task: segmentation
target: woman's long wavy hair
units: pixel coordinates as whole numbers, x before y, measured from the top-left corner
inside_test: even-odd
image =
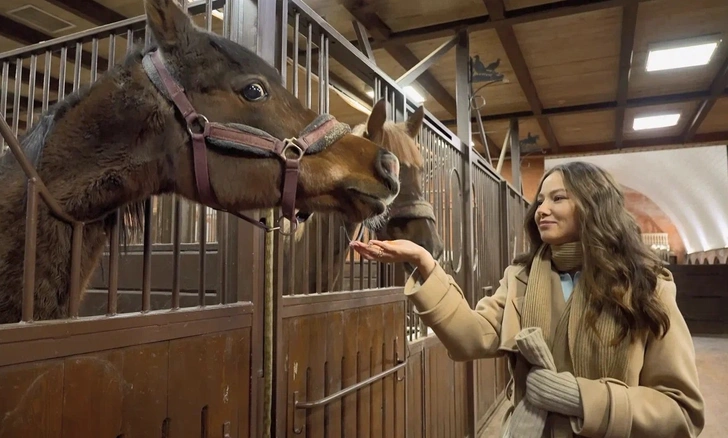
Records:
[[[670,326],[669,318],[655,293],[657,278],[663,267],[661,260],[641,241],[641,232],[634,218],[625,208],[623,191],[605,170],[586,162],[577,161],[559,165],[545,172],[537,190],[539,194],[544,178],[555,172],[561,172],[566,190],[575,202],[580,225],[580,238],[583,249],[584,259],[579,281],[583,283],[588,305],[586,320],[593,328],[597,317],[604,310],[614,314],[622,326],[615,343],[621,342],[628,334],[633,340],[649,331],[656,337],[663,336]],[[535,199],[527,212],[524,226],[530,243],[529,251],[517,257],[514,263],[525,264],[529,270],[539,248],[543,243],[534,217],[539,204]]]

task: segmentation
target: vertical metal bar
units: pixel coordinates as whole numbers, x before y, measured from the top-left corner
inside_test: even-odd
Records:
[[[4,61],[2,67],[2,82],[3,86],[0,89],[0,116],[4,120],[6,120],[7,112],[7,85],[9,82],[9,61]],[[6,147],[4,137],[0,136],[0,157],[4,154]]]
[[[219,278],[218,304],[227,304],[227,285],[228,275],[227,271],[228,267],[228,244],[229,242],[227,230],[228,218],[228,214],[223,214],[217,213],[217,240],[218,256]]]
[[[28,131],[32,128],[33,124],[34,117],[33,116],[34,112],[35,94],[36,88],[37,66],[37,55],[33,54],[30,59],[30,75],[28,83],[28,100],[26,122],[26,131]]]
[[[69,287],[70,292],[69,313],[70,317],[74,318],[78,317],[80,304],[80,282],[81,260],[81,256],[83,237],[84,226],[82,222],[77,222],[73,224],[72,244],[71,253],[71,275]]]
[[[67,55],[67,47],[62,47],[61,49],[59,69],[59,76],[58,80],[59,84],[57,101],[63,100],[65,96],[66,84]]]
[[[152,218],[152,203],[151,199],[147,199],[144,204],[144,219],[143,252],[142,294],[142,312],[146,312],[150,310],[151,304],[151,282],[152,262],[152,231],[153,227]]]
[[[212,30],[212,20],[213,14],[212,16],[213,8],[213,0],[207,0],[206,3],[206,30],[209,32],[213,31]]]
[[[92,38],[92,56],[91,63],[90,80],[91,84],[95,82],[97,78],[98,62],[98,51],[99,45],[98,38]]]
[[[299,49],[300,27],[300,15],[297,11],[294,16],[294,25],[293,58],[293,88],[292,93],[299,99]]]
[[[180,248],[181,226],[181,201],[178,195],[174,195],[173,230],[172,242],[173,244],[173,267],[172,290],[172,309],[178,309],[180,305]]]
[[[312,25],[309,21],[307,24],[306,49],[306,107],[311,109],[312,103],[312,99],[311,86],[312,76],[311,72],[312,68]]]
[[[24,259],[24,278],[22,302],[22,322],[28,322],[33,321],[34,307],[35,273],[37,238],[37,219],[38,191],[36,178],[29,178],[28,182],[26,216],[26,229]]]
[[[50,80],[52,63],[52,59],[51,50],[45,52],[44,69],[43,87],[42,102],[42,112],[46,112],[48,108],[49,104],[50,84]]]
[[[116,35],[112,33],[109,37],[108,56],[108,64],[107,71],[109,71],[113,68],[115,64],[116,46]]]
[[[279,48],[280,52],[279,63],[279,69],[283,86],[286,87],[287,83],[287,60],[288,56],[287,52],[288,36],[288,0],[283,0],[279,2],[281,6],[280,15],[280,44]],[[293,69],[295,75],[296,70],[296,65],[294,62]]]
[[[109,277],[107,311],[107,315],[115,315],[117,312],[118,298],[118,283],[119,265],[120,243],[120,231],[122,219],[122,214],[119,208],[115,213],[115,224],[112,230],[109,242]]]
[[[16,58],[15,90],[14,91],[13,113],[13,117],[12,126],[13,134],[17,137],[19,128],[20,108],[21,87],[22,83],[22,64],[23,60],[20,58]]]
[[[77,42],[75,46],[74,74],[73,81],[73,91],[75,92],[79,88],[81,84],[82,52],[82,42]]]
[[[199,203],[198,208],[198,236],[199,246],[199,273],[198,296],[198,302],[199,306],[205,306],[205,289],[206,267],[206,224],[207,220],[206,215],[207,207]]]

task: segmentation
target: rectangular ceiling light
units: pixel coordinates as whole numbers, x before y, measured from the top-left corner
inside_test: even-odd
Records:
[[[639,117],[635,117],[633,127],[634,131],[669,127],[677,125],[678,121],[680,117],[680,113],[672,113],[670,114],[665,114]]]
[[[713,35],[650,45],[646,68],[648,72],[682,68],[705,65],[711,60],[712,56],[721,40],[718,36]]]

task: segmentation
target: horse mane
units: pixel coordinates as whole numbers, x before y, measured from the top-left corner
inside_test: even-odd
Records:
[[[28,160],[39,174],[41,170],[42,155],[49,136],[58,122],[72,109],[78,106],[89,93],[94,83],[82,85],[77,89],[52,105],[43,113],[39,116],[39,120],[25,133],[18,138],[22,150]],[[144,202],[129,203],[121,208],[121,226],[120,239],[126,248],[134,235],[140,232],[143,226],[144,208]],[[142,48],[136,43],[123,61],[106,72],[99,75],[97,81],[122,67],[128,67],[135,62],[140,63],[141,59]],[[9,150],[0,157],[0,175],[10,175],[10,170],[16,166],[20,170],[19,164],[14,154]],[[117,224],[110,215],[103,220],[108,232]],[[25,205],[27,201],[27,186],[23,200]],[[21,171],[22,178],[27,176]]]
[[[395,123],[387,120],[382,127],[382,138],[380,143],[385,146],[388,150],[396,155],[402,165],[413,167],[420,169],[424,168],[424,161],[418,143],[413,139],[408,134],[404,123]],[[360,136],[364,136],[366,129],[366,122],[355,126],[352,130],[352,134]]]

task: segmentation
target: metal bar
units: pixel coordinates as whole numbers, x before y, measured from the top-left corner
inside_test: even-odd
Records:
[[[73,228],[71,255],[71,265],[69,290],[70,290],[69,314],[72,319],[78,317],[80,302],[80,285],[81,257],[84,227],[82,222],[75,222]]]
[[[45,55],[44,75],[43,82],[42,108],[42,112],[45,113],[47,110],[49,105],[50,83],[52,60],[51,52],[49,50]]]
[[[115,211],[115,223],[110,237],[109,248],[109,278],[107,312],[108,315],[115,315],[117,312],[118,298],[118,282],[119,266],[120,244],[120,232],[122,217],[120,208]]]
[[[37,178],[30,178],[28,182],[26,220],[26,229],[24,259],[24,278],[22,304],[22,322],[28,322],[33,321],[34,307],[35,274],[36,262],[38,199]]]
[[[396,80],[397,84],[401,87],[406,87],[416,80],[420,75],[426,71],[454,46],[457,44],[460,38],[459,34],[454,36],[449,40],[442,44],[413,67]]]
[[[66,86],[66,79],[67,57],[67,47],[61,47],[60,57],[59,72],[57,97],[57,101],[63,100],[65,96]]]
[[[353,385],[329,395],[321,399],[311,402],[300,402],[298,399],[298,391],[294,391],[294,407],[297,409],[312,409],[326,405],[341,398],[362,388],[370,385],[394,373],[407,366],[408,362],[408,358],[403,361],[397,359],[398,365],[377,374]],[[302,429],[296,428],[293,430],[297,433],[301,433]]]
[[[7,111],[7,105],[8,91],[6,86],[2,86],[0,89],[0,118],[6,121]],[[9,71],[10,63],[6,61],[7,62],[3,62],[2,71],[2,85],[8,84],[9,80]],[[0,137],[0,157],[5,153],[6,145],[4,137]]]
[[[143,246],[143,261],[142,284],[142,312],[146,312],[150,310],[151,304],[150,300],[151,292],[152,253],[152,204],[151,199],[147,199],[144,204],[144,223]]]
[[[172,289],[172,309],[179,309],[180,305],[180,254],[181,220],[181,201],[179,195],[174,195],[173,230],[172,242],[173,244],[173,266]]]
[[[456,37],[456,96],[458,123],[457,132],[459,138],[464,142],[465,157],[461,161],[463,166],[462,209],[463,214],[462,227],[462,236],[464,276],[464,289],[467,293],[467,299],[472,307],[476,303],[473,264],[474,241],[473,236],[473,192],[472,175],[474,150],[470,145],[472,136],[470,118],[470,93],[471,89],[470,80],[469,36],[467,31],[460,31]],[[476,436],[478,419],[476,365],[476,361],[469,361],[466,365],[466,374],[467,426],[469,436]]]
[[[206,224],[207,222],[206,217],[207,207],[201,204],[197,204],[198,211],[198,225],[199,261],[199,272],[198,295],[198,302],[199,306],[205,306],[205,288],[206,266]]]
[[[28,102],[27,106],[26,127],[26,131],[28,131],[32,128],[33,124],[33,117],[35,98],[36,85],[37,69],[37,55],[33,54],[35,55],[31,55],[30,62],[30,77],[28,83]]]
[[[509,128],[510,148],[511,153],[510,157],[512,170],[511,175],[512,184],[516,189],[519,194],[522,193],[522,184],[520,170],[521,165],[520,160],[520,147],[519,124],[517,119],[511,119]]]
[[[359,48],[370,61],[375,64],[375,58],[371,47],[366,29],[360,22],[356,20],[351,20],[357,37]]]

